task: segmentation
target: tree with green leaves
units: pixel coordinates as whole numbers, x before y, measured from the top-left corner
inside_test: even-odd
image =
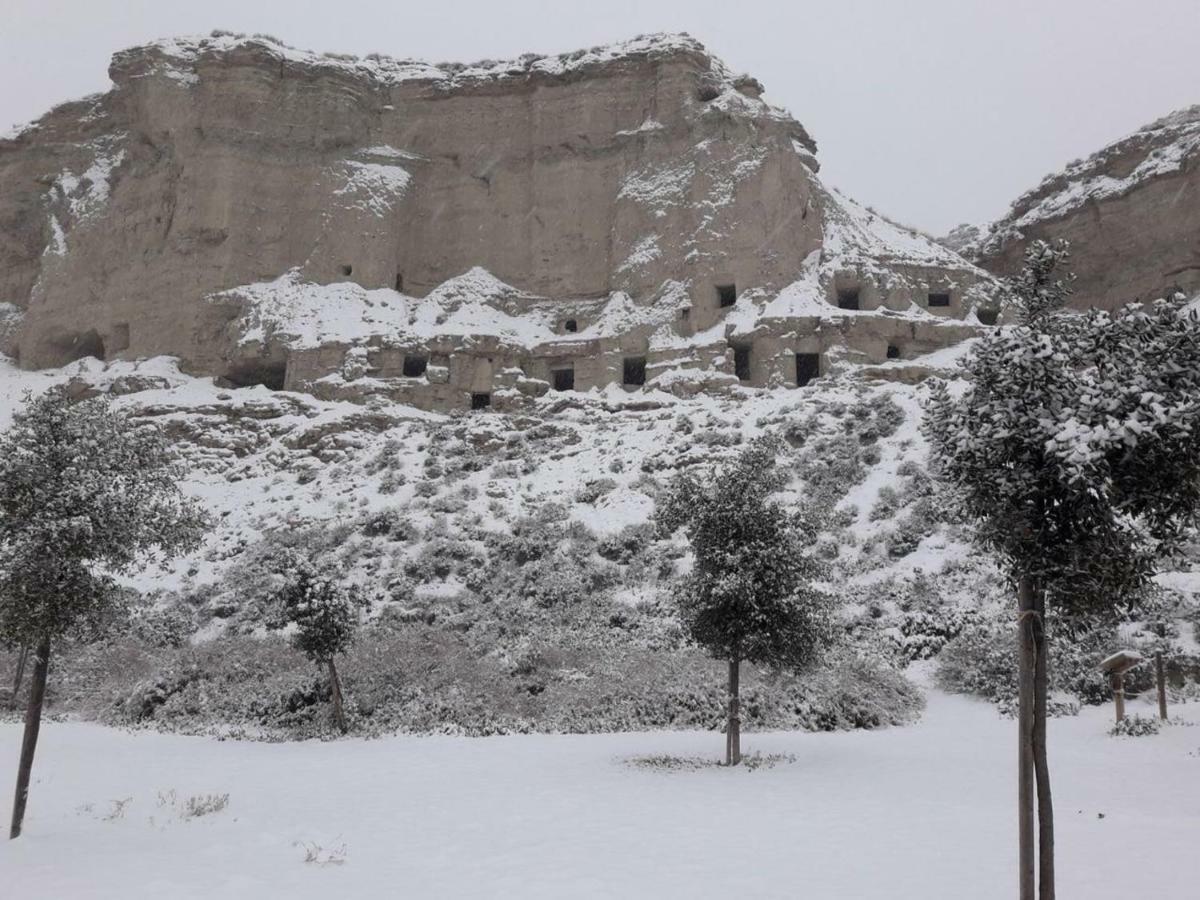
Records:
[[[359,620],[358,615],[362,602],[356,591],[340,584],[332,577],[319,571],[306,560],[295,560],[286,584],[276,595],[275,600],[279,604],[281,624],[294,626],[292,644],[313,662],[327,669],[331,690],[334,720],[340,731],[347,732],[341,684],[336,667],[336,657],[349,649],[355,638]]]
[[[786,485],[786,477],[775,463],[781,446],[776,437],[763,437],[748,445],[731,462],[701,479],[687,472],[676,477],[656,510],[656,527],[663,536],[683,529],[694,555],[693,571],[677,583],[674,596],[687,633],[713,656],[728,663],[729,692],[726,763],[733,766],[741,761],[739,697],[740,666],[742,662],[800,669],[811,666],[834,637],[831,599],[813,585],[824,570],[810,552],[816,531],[813,519],[802,512],[786,511],[774,495]]]
[[[164,557],[197,547],[205,529],[204,515],[179,490],[180,473],[158,428],[136,422],[102,398],[75,402],[61,386],[30,399],[0,439],[0,640],[32,649],[32,670],[10,834],[20,836],[40,725],[52,649],[63,637],[90,639],[118,616],[123,600],[114,578],[155,556]]]
[[[1052,900],[1055,894],[1053,809],[1046,743],[1049,647],[1046,632],[1046,609],[1051,602],[1067,623],[1084,615],[1111,615],[1116,605],[1134,603],[1160,557],[1176,548],[1200,510],[1200,322],[1180,296],[1146,305],[1133,305],[1116,314],[1065,310],[1071,279],[1054,274],[1068,257],[1067,246],[1036,242],[1027,250],[1024,271],[1010,283],[1017,322],[982,336],[962,364],[966,391],[953,394],[944,383],[935,387],[924,422],[934,470],[962,511],[975,523],[976,540],[995,555],[1017,590],[1020,897],[1033,900],[1036,876],[1042,900]],[[1034,806],[1036,793],[1037,838],[1035,867]]]

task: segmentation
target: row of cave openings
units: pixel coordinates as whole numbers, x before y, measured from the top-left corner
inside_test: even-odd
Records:
[[[804,387],[821,375],[821,353],[794,353],[795,383],[797,387]],[[645,386],[646,381],[647,359],[643,356],[624,357],[622,385],[629,387]],[[741,382],[752,381],[751,364],[751,346],[738,344],[734,349],[735,374]],[[575,391],[575,371],[573,365],[551,369],[552,389],[557,392]],[[491,394],[478,392],[471,395],[471,409],[477,411],[489,408],[491,404]],[[893,348],[889,348],[889,358]]]

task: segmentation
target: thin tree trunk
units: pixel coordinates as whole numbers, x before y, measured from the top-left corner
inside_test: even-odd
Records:
[[[729,703],[727,733],[727,757],[726,761],[728,765],[738,765],[741,761],[740,738],[739,696],[740,660],[736,653],[729,659]]]
[[[49,639],[43,639],[36,650],[19,763],[10,830],[10,840],[20,836],[28,797],[31,772],[39,733],[49,664],[51,647]]]
[[[1034,720],[1035,668],[1032,620],[1035,615],[1033,582],[1029,576],[1021,575],[1018,584],[1018,729],[1018,804],[1019,850],[1019,900],[1035,900],[1034,781],[1033,727]]]
[[[1038,583],[1035,590],[1034,603],[1035,616],[1031,621],[1036,656],[1035,663],[1035,699],[1032,737],[1037,793],[1039,892],[1039,900],[1055,900],[1054,845],[1054,814],[1047,751],[1047,720],[1049,648],[1046,636],[1045,592]]]
[[[29,648],[27,644],[23,644],[19,653],[10,703],[11,709],[17,709],[19,703],[18,699],[29,652]]]
[[[328,668],[332,691],[333,712],[335,722],[340,731],[345,733],[347,729],[344,713],[341,686],[334,661],[331,657],[328,662]]]

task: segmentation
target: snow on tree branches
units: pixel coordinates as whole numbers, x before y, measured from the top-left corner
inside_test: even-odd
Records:
[[[1015,285],[1023,323],[985,335],[962,365],[967,390],[957,397],[943,384],[935,387],[923,426],[933,445],[932,463],[967,515],[976,520],[978,540],[996,552],[1014,577],[1021,572],[1041,578],[1059,602],[1087,607],[1107,603],[1151,574],[1154,557],[1170,549],[1195,517],[1200,494],[1200,320],[1184,310],[1181,295],[1119,312],[1054,313],[1065,295],[1064,281],[1051,281],[1052,268],[1067,257],[1065,249],[1038,242],[1029,249],[1027,269]]]
[[[813,586],[824,570],[808,551],[816,537],[813,521],[802,513],[785,511],[772,497],[787,481],[775,463],[780,446],[777,438],[762,438],[749,445],[729,464],[703,481],[684,473],[673,481],[655,516],[660,534],[672,534],[682,527],[693,549],[694,563],[691,573],[679,581],[674,592],[684,626],[692,638],[717,658],[729,661],[731,701],[727,761],[735,764],[739,758],[737,703],[738,667],[741,661],[799,668],[811,665],[833,638],[831,599]]]
[[[154,426],[141,426],[100,398],[75,403],[61,386],[27,402],[0,440],[0,640],[35,649],[34,663],[10,834],[15,839],[21,832],[53,641],[69,633],[86,638],[118,614],[122,600],[113,577],[155,554],[164,556],[197,547],[205,526],[204,514],[178,490],[181,476],[159,431]]]
[[[334,658],[349,649],[355,637],[361,600],[353,589],[345,587],[304,560],[296,560],[287,584],[277,593],[275,599],[279,603],[282,622],[295,626],[291,643],[314,663],[327,667],[332,692],[334,716],[337,726],[344,732],[347,728],[343,707],[341,687]]]

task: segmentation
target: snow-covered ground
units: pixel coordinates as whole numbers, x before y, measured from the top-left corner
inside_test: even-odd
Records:
[[[659,754],[715,759],[723,744],[720,734],[691,732],[482,738],[420,737],[268,744],[116,731],[85,724],[50,724],[44,727],[25,836],[0,847],[4,897],[135,898],[536,897],[587,897],[1004,898],[1015,895],[1015,726],[984,703],[934,692],[920,725],[878,732],[751,734],[748,750],[794,755],[794,761],[752,771],[713,767],[669,772],[632,767],[628,759]],[[1057,813],[1060,895],[1067,898],[1194,897],[1200,884],[1200,857],[1195,852],[1200,810],[1200,728],[1173,725],[1154,737],[1109,738],[1110,709],[1088,708],[1079,717],[1051,722],[1051,752]],[[223,811],[185,819],[179,812],[189,796],[228,793]],[[17,725],[0,726],[0,771],[13,771],[20,741]],[[1173,709],[1182,721],[1200,725],[1200,705]]]

